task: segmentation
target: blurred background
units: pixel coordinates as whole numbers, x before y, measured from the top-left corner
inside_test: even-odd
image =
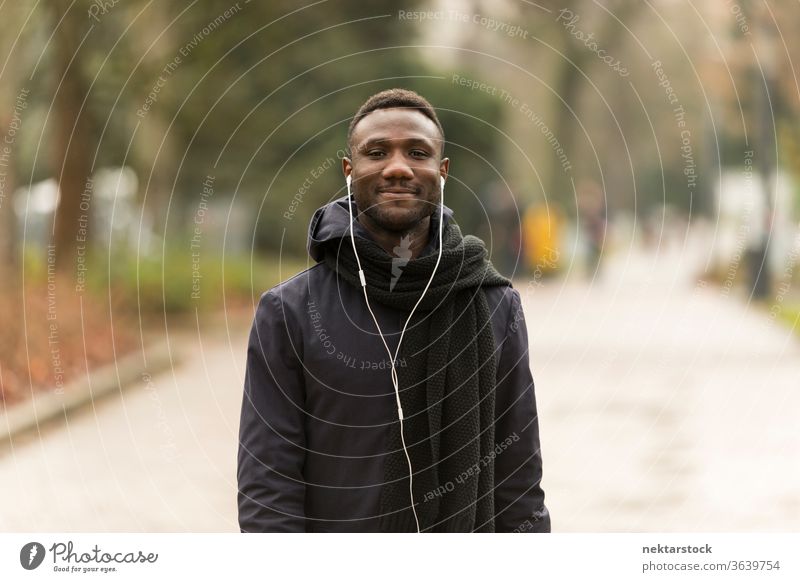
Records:
[[[633,1],[440,0],[431,2],[275,1],[42,0],[0,3],[0,365],[0,480],[0,531],[237,531],[235,459],[248,327],[261,292],[309,266],[304,245],[314,209],[345,194],[341,170],[347,123],[371,94],[393,86],[414,89],[434,103],[445,130],[451,170],[446,199],[462,229],[485,239],[498,269],[512,278],[524,301],[542,433],[544,485],[555,531],[796,531],[800,526],[800,268],[800,81],[800,7],[792,0]]]

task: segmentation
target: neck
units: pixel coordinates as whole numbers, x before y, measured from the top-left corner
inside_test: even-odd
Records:
[[[383,230],[379,227],[366,215],[362,214],[357,219],[370,234],[377,244],[391,256],[397,256],[404,258],[416,259],[429,242],[430,236],[430,217],[425,217],[408,230],[400,232]],[[410,257],[407,255],[410,250]]]

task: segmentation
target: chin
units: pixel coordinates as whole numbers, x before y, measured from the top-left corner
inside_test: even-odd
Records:
[[[364,212],[373,224],[384,231],[402,233],[409,231],[421,221],[432,215],[436,208],[426,201],[422,200],[394,200],[390,201],[378,200],[372,199],[363,201],[366,208]],[[358,207],[359,199],[355,202]]]
[[[421,221],[430,216],[430,213],[422,212],[418,209],[383,209],[370,216],[374,223],[385,230],[395,232],[405,232],[411,229]]]
[[[418,220],[399,220],[384,219],[377,222],[377,223],[383,230],[391,232],[404,233],[412,229],[417,224]]]

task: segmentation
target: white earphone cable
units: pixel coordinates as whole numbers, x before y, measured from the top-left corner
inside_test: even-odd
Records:
[[[412,508],[418,533],[420,532],[420,526],[413,494],[413,469],[404,436],[404,416],[399,394],[399,380],[395,364],[398,356],[404,335],[414,313],[422,301],[432,282],[441,260],[442,255],[443,211],[443,195],[445,179],[440,176],[440,216],[438,232],[439,236],[439,250],[437,260],[431,276],[422,293],[410,313],[402,329],[394,356],[386,341],[376,317],[370,306],[366,286],[366,279],[356,249],[353,228],[354,217],[352,210],[352,197],[350,189],[352,179],[349,174],[346,178],[348,197],[348,207],[350,218],[350,232],[353,249],[359,271],[359,277],[368,310],[374,322],[390,360],[392,382],[395,392],[399,418],[401,439],[409,470],[409,490]]]

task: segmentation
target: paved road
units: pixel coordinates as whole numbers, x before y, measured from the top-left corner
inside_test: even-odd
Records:
[[[522,280],[517,282],[525,303],[541,419],[547,495],[556,531],[775,531],[800,529],[800,343],[785,328],[773,323],[763,310],[747,306],[746,300],[695,285],[692,275],[700,265],[676,248],[659,254],[621,253],[607,265],[603,278],[590,283],[575,275],[542,286]],[[237,531],[235,503],[235,453],[247,327],[239,323],[229,333],[176,334],[170,338],[190,354],[182,366],[144,382],[31,438],[16,441],[13,450],[0,452],[0,480],[3,484],[0,531]]]
[[[556,530],[565,531],[799,531],[800,523],[800,341],[785,327],[773,321],[765,309],[747,305],[747,297],[726,296],[717,288],[699,286],[694,276],[703,265],[701,256],[689,257],[677,245],[657,255],[618,255],[600,279],[590,284],[566,281],[543,287],[530,286],[525,295],[534,373],[540,410],[546,491]]]
[[[231,329],[230,342],[225,327],[214,326],[214,331],[169,333],[171,346],[185,355],[180,366],[126,389],[121,395],[103,399],[93,408],[70,416],[68,421],[46,429],[40,437],[33,434],[0,455],[0,478],[4,493],[0,513],[0,531],[160,531],[179,532],[238,531],[236,516],[235,456],[248,327],[240,321]]]

